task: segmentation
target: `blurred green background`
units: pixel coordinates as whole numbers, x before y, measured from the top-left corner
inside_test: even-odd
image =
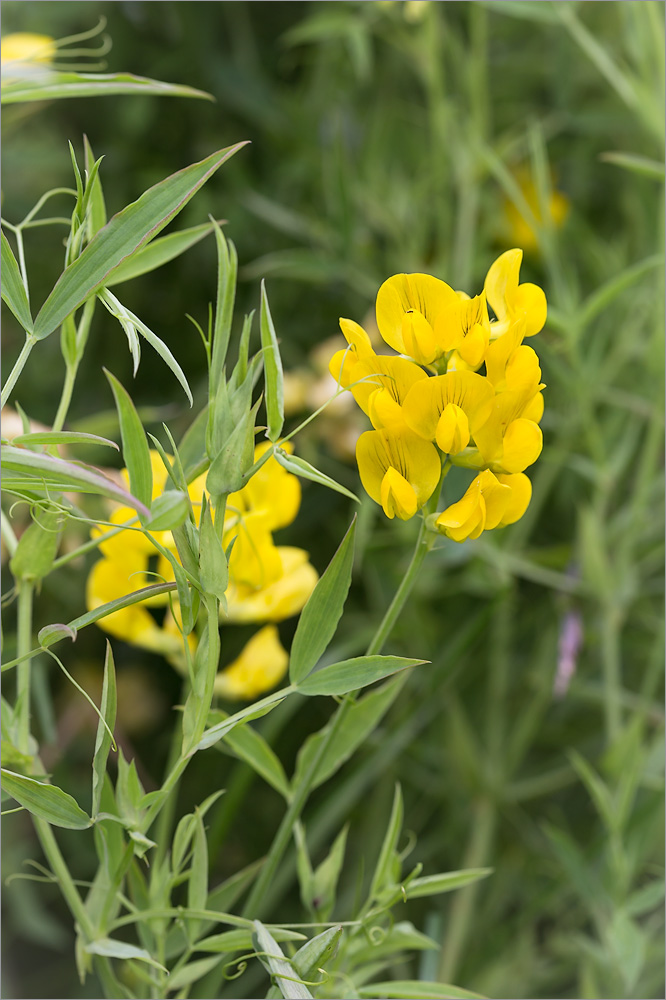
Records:
[[[432,871],[490,864],[492,878],[441,900],[411,902],[404,914],[443,945],[403,972],[456,983],[491,997],[663,997],[663,487],[663,4],[659,2],[222,2],[7,2],[2,3],[3,33],[24,30],[60,37],[92,27],[102,15],[113,43],[107,66],[210,91],[216,102],[150,97],[100,98],[8,107],[3,115],[3,215],[17,223],[47,188],[72,183],[67,139],[80,154],[84,132],[101,164],[108,210],[117,211],[167,174],[238,140],[251,140],[186,207],[178,228],[216,216],[238,248],[240,275],[237,315],[258,305],[259,279],[266,277],[285,367],[307,386],[300,416],[325,398],[319,345],[335,335],[339,315],[365,321],[381,281],[399,271],[427,271],[475,295],[493,258],[510,246],[525,247],[522,279],[540,283],[549,300],[549,323],[535,342],[547,387],[543,455],[531,471],[535,498],[522,522],[463,546],[447,543],[432,555],[390,644],[390,651],[433,661],[415,673],[374,737],[314,798],[304,818],[317,857],[348,819],[352,826],[337,919],[346,918],[366,864],[379,848],[396,780],[403,786],[413,859]],[[75,981],[69,918],[54,886],[16,879],[4,888],[4,997],[93,997],[96,986]],[[213,879],[224,877],[265,853],[281,815],[279,798],[233,758],[211,752],[194,760],[178,807],[185,810],[220,786],[229,790],[208,816]],[[217,281],[214,248],[210,238],[161,270],[120,287],[119,297],[170,345],[201,402],[205,397],[205,358],[188,313],[204,324]],[[336,644],[344,656],[361,650],[392,595],[410,552],[416,525],[389,522],[366,500],[354,584]],[[116,642],[125,699],[118,721],[149,788],[161,775],[181,684],[165,662]],[[130,386],[131,360],[118,324],[99,309],[68,421],[79,429],[117,434],[103,364]],[[83,702],[47,673],[59,717],[38,720],[53,772],[73,794],[87,782],[94,729]],[[307,548],[322,571],[352,516],[348,502],[338,495],[306,484],[300,516],[278,540]],[[315,423],[298,445],[300,453],[353,490],[358,484],[347,441],[362,425],[344,411]],[[171,373],[146,351],[132,390],[154,433],[164,419],[179,433],[191,419]],[[56,336],[34,351],[14,396],[33,419],[49,424],[57,408],[63,367]],[[323,724],[331,707],[320,699],[295,709],[290,700],[258,724],[288,768],[306,735]],[[35,625],[71,619],[82,610],[87,562],[46,579]],[[34,299],[42,302],[60,271],[63,235],[54,227],[29,232],[26,247]],[[104,636],[86,629],[66,661],[93,694],[99,682]],[[39,854],[24,814],[4,826],[5,876]],[[284,864],[272,901],[275,920],[302,920],[292,857]],[[61,838],[79,878],[91,878],[94,860],[66,830]],[[7,372],[23,336],[7,313],[3,348]],[[218,995],[252,996],[257,981],[250,971]],[[293,621],[280,630],[288,643]]]

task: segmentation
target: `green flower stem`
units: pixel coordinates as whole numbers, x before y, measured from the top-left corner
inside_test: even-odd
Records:
[[[18,666],[17,673],[18,748],[24,754],[29,754],[30,732],[30,714],[31,662],[27,659]],[[26,655],[31,649],[32,641],[32,613],[34,589],[33,584],[26,580],[17,581],[18,597],[17,648],[19,658]]]
[[[291,839],[294,826],[299,819],[312,787],[321,762],[337,735],[355,698],[352,694],[337,709],[329,730],[293,795],[270,849],[259,877],[253,887],[243,911],[243,916],[255,918],[260,915],[268,889]],[[427,535],[426,516],[436,508],[444,478],[449,468],[445,462],[439,484],[424,512],[412,559],[400,585],[383,619],[368,646],[365,655],[374,655],[381,652],[414,585],[422,562],[437,538],[434,534]]]
[[[37,342],[36,338],[30,334],[26,334],[26,340],[17,360],[2,390],[1,397],[1,407],[5,406],[34,346]]]
[[[78,362],[66,365],[66,372],[61,396],[57,412],[53,422],[52,431],[60,431],[64,425],[71,400],[74,386],[78,369]]]

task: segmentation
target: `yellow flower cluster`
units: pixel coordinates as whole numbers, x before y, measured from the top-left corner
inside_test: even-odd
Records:
[[[437,516],[436,529],[457,541],[478,537],[482,531],[513,523],[523,515],[531,498],[531,483],[523,471],[537,459],[542,449],[543,386],[537,353],[522,341],[538,333],[545,324],[547,307],[543,290],[534,284],[518,282],[523,251],[514,248],[502,254],[489,269],[482,293],[472,298],[428,274],[398,274],[385,281],[377,294],[376,315],[379,332],[397,356],[376,355],[366,332],[352,320],[340,319],[340,326],[349,346],[333,355],[330,372],[352,394],[375,428],[360,435],[356,453],[362,485],[390,518],[410,519],[429,499],[440,482],[443,461],[479,471],[464,496]],[[495,315],[491,321],[488,304]]]
[[[228,610],[226,621],[234,623],[276,623],[301,611],[317,581],[317,574],[303,549],[275,545],[272,532],[293,522],[300,506],[300,482],[270,457],[242,490],[228,497],[222,542],[226,551],[233,542],[229,562],[229,584],[226,594]],[[156,581],[150,570],[162,581],[174,581],[172,566],[141,530],[126,529],[99,543],[102,558],[93,566],[87,581],[87,606],[91,610]],[[215,691],[224,697],[251,699],[276,685],[286,672],[289,657],[281,645],[275,624],[265,624],[247,644],[237,659],[218,674]],[[167,594],[115,612],[99,621],[99,626],[120,639],[166,656],[179,669],[184,670],[182,636],[170,609],[160,626],[147,607],[168,604]],[[151,452],[154,499],[163,493],[167,472],[157,452]],[[206,479],[205,473],[190,485],[189,492],[195,512],[200,511]],[[136,516],[130,508],[118,507],[110,517],[112,525],[124,525]],[[160,545],[177,555],[171,531],[157,531],[152,533]],[[255,461],[271,446],[267,443],[256,447]],[[107,531],[106,527],[93,529],[93,538]],[[171,601],[177,615],[179,607]],[[122,472],[128,484],[127,471]]]

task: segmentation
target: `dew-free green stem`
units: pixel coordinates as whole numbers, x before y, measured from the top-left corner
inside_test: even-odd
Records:
[[[30,699],[31,663],[27,659],[17,667],[17,702],[18,724],[18,749],[25,754],[29,753],[30,720]],[[21,579],[17,584],[18,593],[17,612],[17,651],[19,657],[25,656],[31,649],[32,619],[32,612],[34,588],[31,582]]]
[[[30,334],[27,334],[24,345],[14,366],[2,390],[1,397],[1,406],[5,406],[34,346],[37,342],[36,338]]]
[[[59,404],[57,412],[53,422],[52,431],[60,431],[64,425],[71,400],[78,368],[78,363],[66,366],[66,372]]]

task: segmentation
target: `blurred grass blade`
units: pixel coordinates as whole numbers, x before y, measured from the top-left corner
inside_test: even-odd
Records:
[[[650,177],[663,183],[666,172],[664,164],[660,162],[645,157],[619,151],[610,151],[600,154],[599,158],[604,162],[610,163],[635,173],[645,176]]]
[[[157,238],[144,247],[114,269],[113,273],[105,283],[107,287],[119,284],[155,270],[184,253],[188,249],[196,244],[213,231],[213,223],[205,223],[200,225],[192,227]]]
[[[117,485],[97,470],[81,463],[73,463],[49,455],[41,454],[8,445],[2,448],[1,464],[3,470],[22,473],[35,477],[35,484],[38,488],[41,480],[46,480],[50,483],[56,483],[64,490],[77,491],[101,495],[133,508],[141,515],[147,516],[149,512],[147,507],[137,498]]]
[[[275,459],[288,471],[296,475],[332,489],[355,501],[360,502],[356,495],[311,465],[303,459],[287,453],[279,447],[274,450]]]
[[[291,648],[289,672],[291,682],[297,684],[310,673],[326,649],[335,632],[340,619],[350,586],[353,560],[356,519],[354,518],[339,547],[301,612]]]
[[[413,879],[405,886],[405,892],[408,899],[441,894],[457,889],[487,877],[493,872],[492,868],[477,868],[432,875]]]
[[[68,98],[129,95],[134,94],[145,94],[199,98],[214,100],[212,95],[187,86],[167,83],[126,73],[100,74],[88,74],[73,72],[57,72],[50,69],[36,76],[17,78],[6,78],[3,82],[1,91],[3,104],[7,104]]]
[[[353,691],[405,669],[426,663],[427,661],[391,656],[370,655],[358,657],[326,666],[311,674],[295,687],[300,693],[308,696],[327,695],[340,695]]]
[[[104,675],[100,711],[106,725],[100,719],[98,723],[93,761],[91,814],[94,819],[99,813],[108,756],[113,743],[111,734],[115,725],[117,706],[116,673],[112,647],[107,639],[104,669]]]
[[[280,947],[266,927],[260,921],[256,920],[252,922],[254,927],[253,940],[260,961],[275,980],[285,1000],[306,1000],[313,996],[304,984],[298,981],[296,972],[292,965],[286,958]]]
[[[267,436],[272,443],[276,442],[280,436],[284,422],[284,400],[283,371],[278,342],[270,310],[264,281],[262,279],[261,288],[261,300],[260,321],[261,341],[264,352],[263,358],[264,362],[266,395],[267,429]]]
[[[395,980],[386,982],[375,983],[360,987],[358,992],[361,998],[385,998],[385,1000],[484,1000],[481,995],[445,983],[414,980]]]
[[[152,187],[110,220],[93,238],[81,254],[62,274],[38,314],[34,327],[35,336],[39,339],[46,337],[72,312],[112,276],[114,268],[153,239],[182,209],[222,164],[246,143],[237,143],[179,171]]]
[[[22,280],[18,264],[8,240],[3,232],[1,238],[1,259],[2,273],[1,296],[23,328],[28,333],[32,333],[33,323],[26,290]]]
[[[52,825],[68,829],[81,830],[90,827],[92,822],[90,818],[80,807],[74,798],[56,786],[44,783],[7,770],[1,769],[3,791],[13,798],[33,814]]]
[[[131,492],[147,507],[151,506],[153,491],[153,478],[149,446],[143,426],[128,392],[114,375],[104,368],[104,372],[112,390],[118,414],[123,448],[123,459],[128,472]]]

